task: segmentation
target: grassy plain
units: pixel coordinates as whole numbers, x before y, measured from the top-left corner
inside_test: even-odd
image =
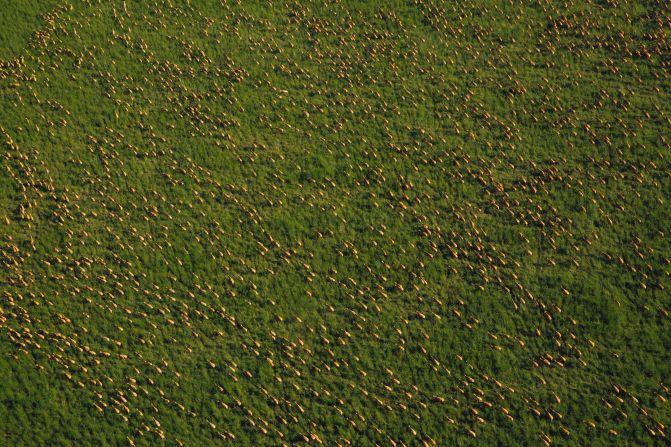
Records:
[[[0,1],[0,375],[0,444],[22,446],[116,445],[253,446],[304,445],[376,446],[491,445],[644,446],[667,445],[671,436],[671,280],[671,165],[671,9],[662,1],[252,1],[13,1]]]

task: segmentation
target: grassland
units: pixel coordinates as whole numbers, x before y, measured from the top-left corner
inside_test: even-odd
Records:
[[[4,1],[0,18],[0,444],[10,446],[278,446],[282,445],[419,446],[473,445],[662,446],[671,440],[671,241],[671,4],[661,1],[353,1]]]

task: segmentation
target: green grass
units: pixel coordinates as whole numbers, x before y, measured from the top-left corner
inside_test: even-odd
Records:
[[[671,169],[670,8],[664,2],[512,2],[471,0],[450,5],[435,1],[219,2],[212,1],[1,2],[0,35],[0,228],[0,438],[6,445],[252,445],[408,445],[503,445],[664,446],[671,435],[670,211]]]

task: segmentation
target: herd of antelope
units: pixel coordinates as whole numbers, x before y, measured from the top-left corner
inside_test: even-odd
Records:
[[[0,338],[16,365],[30,363],[82,401],[106,424],[122,424],[128,445],[324,445],[429,446],[506,439],[513,443],[590,445],[590,439],[668,444],[671,419],[669,377],[629,378],[641,359],[662,360],[671,325],[669,318],[671,151],[670,10],[660,2],[644,13],[623,1],[439,1],[369,2],[327,1],[268,2],[155,0],[146,2],[65,1],[45,15],[23,53],[0,63],[3,198],[0,204]],[[659,338],[628,339],[631,325],[641,325]]]

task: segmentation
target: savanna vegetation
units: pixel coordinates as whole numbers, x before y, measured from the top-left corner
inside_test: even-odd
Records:
[[[671,3],[659,0],[516,0],[134,1],[2,0],[0,11],[0,444],[10,446],[448,446],[662,446],[671,443],[671,206]]]

